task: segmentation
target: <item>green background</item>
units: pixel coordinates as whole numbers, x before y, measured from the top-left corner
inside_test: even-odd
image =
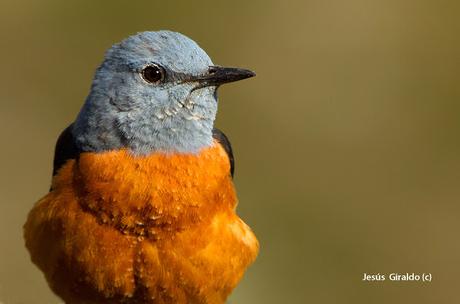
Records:
[[[230,303],[460,303],[460,136],[460,1],[391,0],[235,1],[11,1],[0,3],[0,157],[0,302],[50,304],[61,302],[49,290],[42,275],[30,262],[22,241],[22,225],[33,203],[48,192],[54,144],[60,131],[74,119],[88,92],[94,70],[101,61],[104,51],[114,43],[139,30],[176,29],[196,40],[218,64],[250,68],[257,72],[257,78],[221,87],[217,125],[231,138],[236,157],[236,184],[240,201],[239,214],[253,228],[261,243],[260,255],[232,296]],[[363,273],[430,272],[434,276],[431,283],[409,282],[361,282]]]

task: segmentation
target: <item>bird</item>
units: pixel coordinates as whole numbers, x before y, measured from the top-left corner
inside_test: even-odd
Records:
[[[253,77],[255,73],[247,69],[224,67],[214,64],[204,50],[193,40],[177,32],[162,30],[141,32],[128,37],[108,49],[101,64],[96,70],[88,96],[76,118],[59,136],[55,149],[51,186],[48,193],[34,204],[24,225],[24,240],[32,261],[43,272],[50,289],[68,304],[135,303],[224,303],[258,255],[259,243],[252,230],[236,213],[237,197],[233,181],[234,159],[230,141],[223,132],[214,127],[218,104],[217,89],[223,84]]]

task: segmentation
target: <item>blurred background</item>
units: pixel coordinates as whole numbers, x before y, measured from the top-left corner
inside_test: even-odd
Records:
[[[236,184],[240,200],[239,213],[254,230],[261,243],[260,255],[229,300],[236,303],[460,303],[460,136],[460,1],[355,0],[239,1],[64,1],[4,0],[0,5],[0,135],[2,146],[0,153],[0,303],[52,304],[61,302],[49,290],[42,275],[30,261],[22,240],[22,226],[32,205],[48,191],[55,140],[62,129],[72,122],[87,95],[94,71],[103,58],[104,51],[114,43],[138,31],[165,29],[180,31],[198,42],[217,64],[250,68],[257,72],[256,78],[221,88],[217,124],[231,139],[236,157]],[[363,273],[387,274],[392,272],[431,272],[433,282],[362,282]]]

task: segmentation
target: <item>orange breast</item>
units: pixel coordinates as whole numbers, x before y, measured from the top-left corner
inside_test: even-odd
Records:
[[[212,147],[205,149],[196,155],[177,155],[155,154],[147,156],[134,156],[125,150],[102,153],[82,153],[77,161],[69,161],[58,173],[53,182],[53,191],[39,201],[29,215],[25,228],[26,244],[35,263],[43,270],[52,289],[68,303],[119,303],[222,303],[238,282],[247,266],[254,260],[258,250],[258,243],[250,229],[235,215],[236,197],[229,171],[229,161],[222,147],[216,143]]]

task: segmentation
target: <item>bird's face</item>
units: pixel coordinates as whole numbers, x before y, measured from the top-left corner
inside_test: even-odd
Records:
[[[90,94],[75,123],[73,132],[77,145],[84,151],[102,151],[123,148],[128,148],[136,154],[147,154],[154,151],[194,153],[212,144],[212,131],[217,109],[217,98],[216,89],[221,84],[254,76],[251,71],[240,69],[216,67],[206,53],[193,41],[178,33],[166,31],[139,33],[113,46],[106,54],[105,60],[96,72]]]

